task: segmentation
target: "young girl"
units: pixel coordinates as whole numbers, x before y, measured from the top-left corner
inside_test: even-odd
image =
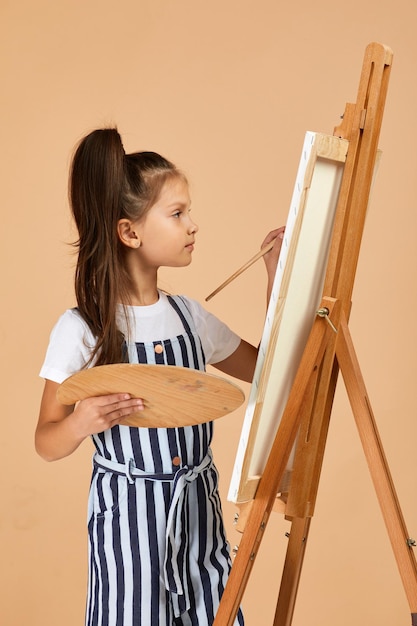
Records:
[[[189,189],[184,175],[163,157],[151,152],[125,154],[118,130],[109,128],[92,132],[81,141],[73,157],[70,178],[70,203],[79,234],[75,285],[78,307],[64,312],[53,329],[41,375],[46,380],[36,432],[36,450],[49,462],[70,455],[90,435],[95,446],[88,518],[89,548],[89,576],[86,626],[205,626],[212,625],[230,569],[229,545],[226,541],[218,489],[218,475],[211,456],[212,423],[176,428],[136,428],[120,425],[121,420],[143,408],[143,401],[121,393],[89,398],[70,408],[59,403],[55,395],[60,382],[85,367],[122,362],[176,365],[204,370],[208,362],[220,370],[245,381],[252,381],[257,351],[196,302],[183,296],[169,296],[157,288],[157,273],[160,266],[181,267],[190,264],[198,227],[191,218]],[[280,248],[283,228],[270,232],[263,244],[277,240],[265,259],[270,293]],[[235,624],[244,624],[241,612]]]

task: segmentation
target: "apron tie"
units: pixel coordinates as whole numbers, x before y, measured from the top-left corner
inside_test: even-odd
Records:
[[[183,466],[173,473],[157,473],[151,474],[135,467],[133,459],[124,464],[111,461],[95,453],[93,459],[94,467],[120,475],[125,475],[131,484],[137,478],[159,481],[173,482],[173,487],[168,512],[165,541],[166,547],[163,572],[164,576],[165,588],[171,593],[175,618],[190,609],[190,599],[187,584],[189,571],[188,550],[189,515],[188,496],[188,487],[202,471],[207,470],[212,466],[212,454],[210,448],[200,464],[196,466]]]

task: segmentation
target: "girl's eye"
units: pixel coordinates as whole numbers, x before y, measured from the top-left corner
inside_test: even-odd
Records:
[[[174,213],[173,216],[173,217],[178,218],[181,216],[181,212],[179,211],[178,211]]]

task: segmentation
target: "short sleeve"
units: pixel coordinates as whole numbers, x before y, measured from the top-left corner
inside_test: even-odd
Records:
[[[238,335],[231,330],[227,325],[214,315],[210,313],[198,302],[189,298],[184,297],[192,316],[202,343],[203,348],[207,363],[212,364],[218,363],[230,356],[239,346],[241,339]]]
[[[85,366],[89,359],[95,342],[92,334],[89,328],[76,309],[69,309],[60,317],[52,330],[44,362],[40,371],[40,376],[58,383],[62,383],[66,378],[79,371]]]

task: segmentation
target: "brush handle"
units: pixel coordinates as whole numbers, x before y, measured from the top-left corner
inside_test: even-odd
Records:
[[[255,255],[250,259],[241,267],[235,272],[210,294],[205,298],[205,301],[208,301],[212,298],[241,274],[259,259],[272,249],[275,243],[275,239],[263,248]]]

